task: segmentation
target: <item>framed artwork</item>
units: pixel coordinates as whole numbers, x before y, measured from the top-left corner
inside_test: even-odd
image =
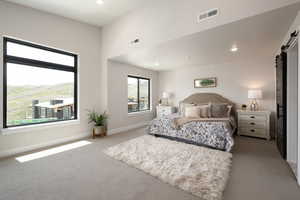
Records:
[[[194,80],[194,88],[206,88],[217,87],[217,78],[215,77],[211,78],[207,78],[197,79]]]

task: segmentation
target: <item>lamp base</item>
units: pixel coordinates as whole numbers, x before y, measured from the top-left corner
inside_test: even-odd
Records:
[[[164,98],[162,101],[162,105],[167,106],[169,106],[169,103],[168,98]]]
[[[253,100],[250,105],[250,110],[253,111],[258,111],[258,104],[256,100]]]

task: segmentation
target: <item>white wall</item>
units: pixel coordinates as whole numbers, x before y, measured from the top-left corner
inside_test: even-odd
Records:
[[[296,165],[297,163],[298,155],[297,149],[298,151],[298,125],[297,127],[298,121],[298,113],[295,111],[298,110],[298,44],[292,48],[290,48],[288,52],[287,75],[287,161],[291,163],[292,165]]]
[[[110,133],[114,133],[127,127],[132,127],[139,126],[148,122],[153,119],[155,110],[155,106],[158,101],[157,92],[158,94],[158,73],[154,71],[119,63],[113,61],[109,61],[108,68],[108,101],[109,121],[108,128]],[[152,109],[151,112],[134,113],[128,114],[128,109],[127,104],[128,100],[127,75],[132,75],[139,76],[151,79],[151,92],[150,90],[152,100],[151,105]]]
[[[232,22],[248,17],[253,16],[278,8],[300,1],[298,0],[253,0],[249,1],[233,0],[225,0],[227,1],[217,0],[204,1],[194,0],[185,1],[179,0],[165,0],[163,1],[156,1],[142,8],[136,9],[128,15],[121,18],[108,25],[104,26],[103,30],[104,44],[107,43],[106,52],[109,58],[114,57],[122,54],[126,54],[130,51],[140,47],[144,48],[148,48],[170,40],[173,40],[185,36]],[[212,20],[205,21],[200,24],[197,23],[197,16],[202,12],[214,8],[220,8],[220,15]],[[142,41],[137,45],[131,45],[130,42],[138,37]]]
[[[300,80],[299,82],[300,74],[300,64],[299,60],[300,56],[299,43],[299,38],[298,41],[298,113],[298,132],[297,130],[298,135],[297,150],[298,148],[297,156],[298,154],[297,161],[297,177],[298,183],[300,186]],[[300,14],[298,14],[297,19],[299,19],[300,15]],[[300,30],[300,27],[298,27],[298,30]],[[298,20],[297,22],[299,22]]]
[[[29,130],[24,128],[21,132],[15,134],[5,135],[0,135],[0,156],[13,151],[17,152],[23,149],[30,149],[30,147],[38,147],[44,144],[53,143],[69,138],[77,138],[86,135],[91,131],[87,124],[86,109],[94,108],[99,109],[102,99],[101,92],[99,89],[101,68],[100,70],[101,58],[101,29],[71,20],[17,5],[0,1],[0,35],[13,37],[52,47],[75,53],[79,55],[79,89],[80,87],[79,101],[80,123],[55,127],[51,126],[36,130]],[[2,81],[2,72],[3,67],[2,48],[0,48],[0,76]],[[3,111],[1,105],[0,107],[0,127],[3,126],[2,121]],[[2,104],[2,92],[3,86],[0,80],[1,93],[0,91],[0,105]],[[0,46],[2,46],[2,37],[1,39]]]
[[[300,22],[300,10],[297,15],[289,29],[284,38],[281,44],[281,45],[285,45],[288,41],[290,37],[290,34],[296,30],[299,30]],[[278,47],[277,55],[278,54],[280,53],[280,47]]]
[[[239,108],[241,104],[250,104],[249,100],[247,97],[247,92],[249,88],[261,88],[263,92],[263,99],[259,101],[260,108],[275,111],[275,73],[274,60],[271,56],[269,59],[259,61],[255,59],[236,62],[220,64],[221,65],[201,66],[197,66],[189,68],[183,68],[171,71],[163,72],[159,72],[159,92],[160,96],[164,90],[170,92],[174,95],[171,99],[172,103],[177,106],[179,102],[193,93],[204,92],[211,92],[220,94],[236,103]],[[194,79],[199,78],[205,78],[208,77],[217,77],[217,88],[212,88],[194,89]],[[274,129],[274,117],[272,117],[272,133]]]

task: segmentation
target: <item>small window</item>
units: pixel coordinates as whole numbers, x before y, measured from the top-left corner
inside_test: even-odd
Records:
[[[128,76],[128,113],[130,113],[144,111],[150,110],[150,79],[146,78],[132,76]]]
[[[4,38],[4,69],[3,73],[4,93],[4,124],[4,128],[28,125],[61,121],[77,119],[77,55],[59,50],[46,47],[22,41],[9,38]]]

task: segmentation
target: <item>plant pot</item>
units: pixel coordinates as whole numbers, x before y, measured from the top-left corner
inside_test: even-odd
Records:
[[[105,133],[105,126],[96,126],[95,125],[94,130],[95,135],[103,135],[104,137]]]

